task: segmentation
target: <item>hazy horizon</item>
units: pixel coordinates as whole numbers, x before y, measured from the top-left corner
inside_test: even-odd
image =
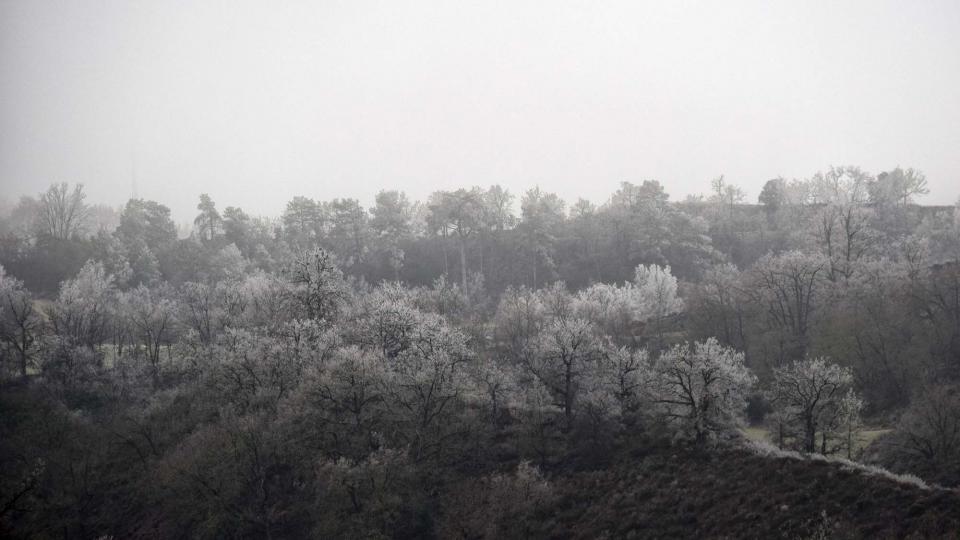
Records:
[[[485,3],[455,6],[441,2],[341,2],[67,3],[40,1],[0,2],[0,198],[11,202],[61,181],[85,183],[90,201],[118,205],[136,193],[170,206],[178,223],[192,219],[199,194],[209,192],[220,208],[237,205],[254,214],[278,215],[293,196],[358,198],[368,207],[379,189],[399,189],[422,201],[434,190],[500,183],[518,195],[537,184],[573,203],[579,196],[601,203],[624,181],[660,180],[674,200],[709,190],[710,178],[723,174],[754,202],[764,182],[776,176],[803,178],[834,165],[858,165],[874,174],[900,165],[924,171],[931,194],[918,199],[923,204],[952,204],[960,195],[960,39],[960,4],[954,2],[738,3]]]

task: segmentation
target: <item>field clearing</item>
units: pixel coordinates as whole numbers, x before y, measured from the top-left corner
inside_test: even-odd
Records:
[[[871,444],[875,440],[882,435],[893,431],[889,428],[875,427],[870,427],[862,430],[859,434],[857,443],[854,454],[858,454]],[[755,441],[768,442],[774,442],[769,432],[766,428],[755,426],[750,426],[740,430],[748,438]]]

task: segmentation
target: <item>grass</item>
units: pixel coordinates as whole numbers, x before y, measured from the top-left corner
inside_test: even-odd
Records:
[[[864,428],[859,434],[857,443],[853,454],[859,454],[875,440],[882,435],[893,431],[888,428],[876,427],[878,428]],[[749,426],[740,430],[748,439],[759,442],[766,442],[770,443],[774,442],[767,429],[759,426]]]
[[[828,538],[955,538],[960,526],[960,491],[924,488],[921,482],[860,466],[841,459],[779,459],[747,449],[719,448],[711,451],[674,445],[647,448],[605,469],[576,472],[552,479],[559,500],[543,512],[548,518],[533,525],[538,529],[531,537],[568,538],[810,538],[826,522],[830,529]],[[755,428],[754,436],[765,435]]]
[[[766,428],[750,426],[742,429],[741,430],[744,434],[748,438],[755,441],[762,442],[771,442],[769,435],[769,432]]]

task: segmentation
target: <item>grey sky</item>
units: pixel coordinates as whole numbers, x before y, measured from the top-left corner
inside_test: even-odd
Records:
[[[518,193],[536,184],[573,202],[580,195],[601,203],[622,180],[660,179],[674,199],[708,189],[710,178],[722,173],[755,199],[764,181],[775,176],[805,177],[832,164],[855,164],[875,173],[901,164],[925,171],[932,192],[923,203],[953,203],[960,194],[960,1],[559,2],[400,2],[94,1],[0,0],[0,199],[35,193],[53,181],[84,181],[92,200],[121,205],[130,195],[134,168],[140,195],[171,205],[179,222],[191,219],[199,192],[209,192],[221,208],[235,204],[255,213],[278,215],[291,196],[358,197],[368,206],[380,188],[397,188],[420,200],[436,189],[499,183]]]

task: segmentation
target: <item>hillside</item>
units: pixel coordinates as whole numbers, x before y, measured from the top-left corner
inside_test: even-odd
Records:
[[[960,492],[922,487],[824,461],[759,455],[745,449],[727,449],[707,452],[664,447],[649,454],[639,452],[606,470],[575,473],[556,481],[559,498],[545,512],[538,536],[546,538],[824,538],[956,538],[960,527]]]

